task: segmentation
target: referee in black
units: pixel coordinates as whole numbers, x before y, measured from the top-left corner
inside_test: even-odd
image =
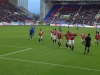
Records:
[[[91,44],[91,37],[90,37],[90,34],[88,34],[88,36],[85,38],[85,50],[84,50],[84,54],[86,54],[86,50],[87,50],[87,54],[89,53],[89,49]],[[87,49],[88,49],[88,50]]]

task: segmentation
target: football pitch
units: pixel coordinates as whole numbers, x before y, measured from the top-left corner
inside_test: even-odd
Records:
[[[0,75],[100,75],[100,45],[96,46],[95,45],[95,29],[93,28],[79,28],[77,31],[76,28],[72,28],[68,29],[67,27],[62,27],[62,31],[64,35],[68,30],[76,32],[79,35],[75,37],[75,47],[73,52],[68,48],[69,49],[65,49],[65,44],[66,42],[65,37],[63,37],[62,42],[61,48],[57,49],[57,44],[53,44],[50,38],[51,30],[55,28],[58,30],[58,27],[44,26],[35,26],[36,30],[35,29],[35,34],[32,40],[28,38],[29,34],[29,28],[32,26],[0,26]],[[90,53],[88,55],[83,53],[84,51],[84,46],[82,46],[81,41],[81,33],[84,32],[87,34],[90,33],[91,35],[92,40],[92,44],[90,49]],[[38,39],[39,29],[42,29],[44,33],[43,38],[43,45],[42,43],[38,43]],[[100,32],[100,29],[99,30]]]

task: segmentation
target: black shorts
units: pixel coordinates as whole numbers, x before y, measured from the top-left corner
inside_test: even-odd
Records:
[[[90,47],[90,43],[86,43],[85,46],[86,47]]]
[[[30,33],[30,35],[31,37],[32,33]]]

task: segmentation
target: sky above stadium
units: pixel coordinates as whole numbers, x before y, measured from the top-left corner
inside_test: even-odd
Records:
[[[29,4],[28,9],[31,13],[34,13],[39,14],[40,12],[40,0],[29,0]]]

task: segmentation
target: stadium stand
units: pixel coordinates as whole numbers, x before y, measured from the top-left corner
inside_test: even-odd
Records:
[[[95,16],[99,14],[100,14],[99,11],[100,13],[100,4],[92,4],[80,5],[76,4],[70,5],[71,4],[66,5],[68,4],[65,5],[61,4],[63,5],[59,4],[56,4],[58,5],[54,5],[47,15],[46,14],[45,20],[50,23],[50,22],[53,23],[61,23],[59,24],[64,23],[62,24],[66,23],[75,24],[80,24],[93,25],[94,23],[95,22],[100,23],[100,18],[97,18],[100,16]],[[67,17],[62,18],[62,16],[66,15],[65,16]]]
[[[25,20],[29,20],[33,19],[31,18],[21,10],[10,2],[9,0],[0,0],[0,15],[1,13],[0,18],[0,22],[19,22],[19,21],[21,22],[25,22]]]

